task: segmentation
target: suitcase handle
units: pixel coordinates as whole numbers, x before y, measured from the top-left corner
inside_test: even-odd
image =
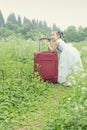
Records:
[[[46,40],[51,41],[51,38],[40,38],[39,41]]]
[[[42,51],[42,41],[44,40],[51,41],[51,38],[40,38],[39,41],[39,51]],[[49,48],[48,49],[49,51]]]

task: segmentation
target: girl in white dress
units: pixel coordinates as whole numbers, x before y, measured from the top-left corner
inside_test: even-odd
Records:
[[[58,69],[58,82],[60,83],[64,83],[67,87],[69,84],[69,82],[67,82],[67,78],[68,76],[72,71],[73,68],[73,71],[77,72],[81,70],[83,70],[82,62],[80,56],[80,55],[77,49],[73,47],[68,44],[65,43],[61,38],[62,33],[59,31],[52,31],[51,36],[51,40],[54,41],[54,45],[52,46],[50,41],[48,42],[48,46],[50,50],[51,51],[55,51],[60,53],[60,57]]]

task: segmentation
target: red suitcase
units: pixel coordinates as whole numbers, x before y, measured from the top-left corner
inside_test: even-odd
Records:
[[[55,83],[58,81],[58,56],[56,52],[42,52],[41,49],[42,48],[41,43],[42,40],[47,40],[47,38],[41,38],[39,41],[39,48],[40,52],[36,53],[34,53],[34,72],[38,72],[40,74],[44,81],[49,81]]]

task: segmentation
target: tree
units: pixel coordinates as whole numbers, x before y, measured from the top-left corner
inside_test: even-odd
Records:
[[[18,16],[18,21],[17,22],[18,26],[22,26],[22,21],[20,16]]]
[[[84,31],[84,40],[87,40],[87,27],[85,27],[83,31]]]
[[[14,13],[12,13],[8,16],[7,21],[7,23],[10,22],[14,24],[18,24],[17,23],[16,17]]]
[[[45,20],[43,23],[43,30],[47,32],[48,31],[47,22]]]
[[[52,30],[57,31],[61,29],[55,25],[57,24],[53,24],[52,29]]]
[[[5,21],[1,11],[0,12],[0,27],[3,27],[5,23]]]
[[[6,24],[6,28],[15,32],[18,32],[18,25],[13,23],[10,21],[9,20]]]
[[[37,30],[38,26],[35,19],[32,20],[32,24],[35,30],[36,28]]]
[[[8,17],[7,19],[6,26],[7,29],[12,30],[12,31],[17,33],[19,28],[17,27],[19,27],[17,23],[16,17],[14,13],[11,13]]]
[[[0,28],[0,36],[4,38],[5,38],[11,35],[12,33],[12,31],[7,29],[8,28]]]
[[[79,41],[83,41],[85,38],[85,34],[84,29],[80,26],[78,29],[77,36],[78,41],[77,39],[78,43]]]
[[[72,42],[77,41],[77,31],[75,27],[76,26],[69,26],[64,32],[65,39],[69,42]]]
[[[26,35],[26,33],[32,30],[33,28],[34,30],[34,28],[31,22],[28,18],[24,17],[23,21],[22,34],[25,35]]]
[[[43,27],[42,21],[39,21],[39,25],[38,23],[39,27],[39,29],[42,29]]]
[[[27,18],[24,16],[23,21],[23,25],[30,24],[31,26],[31,21]]]

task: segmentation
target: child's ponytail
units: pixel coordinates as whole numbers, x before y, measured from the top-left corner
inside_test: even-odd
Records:
[[[67,39],[66,41],[64,34],[61,30],[57,30],[56,33],[56,34],[61,36],[59,37],[66,43],[67,43]]]

